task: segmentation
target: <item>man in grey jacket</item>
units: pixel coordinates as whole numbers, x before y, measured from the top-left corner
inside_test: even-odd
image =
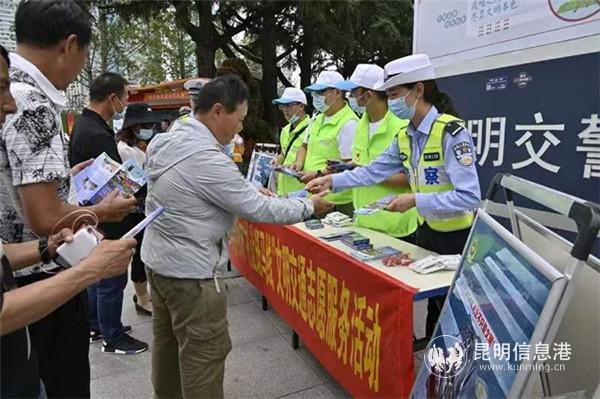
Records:
[[[146,211],[150,212],[162,205],[166,210],[146,231],[142,247],[142,259],[147,266],[154,312],[153,321],[152,380],[156,398],[223,398],[224,361],[231,347],[226,314],[226,295],[223,287],[219,288],[218,271],[227,264],[227,239],[236,215],[257,222],[285,224],[298,222],[331,209],[333,205],[316,196],[309,199],[281,199],[265,195],[243,178],[232,160],[223,153],[223,146],[231,142],[235,134],[241,131],[247,111],[248,89],[238,76],[228,75],[213,80],[202,87],[198,94],[193,116],[187,124],[181,124],[172,134],[156,136],[148,148],[146,165],[149,178]]]

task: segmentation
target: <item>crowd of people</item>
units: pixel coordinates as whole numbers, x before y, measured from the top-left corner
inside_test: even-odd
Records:
[[[131,327],[122,323],[124,292],[129,273],[135,292],[133,302],[138,313],[153,317],[152,382],[156,398],[222,398],[225,360],[230,348],[225,287],[219,282],[220,272],[228,262],[227,243],[236,216],[263,223],[292,224],[336,210],[347,214],[389,195],[396,195],[384,212],[356,217],[355,225],[373,229],[442,254],[462,253],[480,196],[472,139],[449,99],[436,85],[434,69],[426,55],[418,54],[391,61],[383,68],[374,64],[359,64],[348,80],[336,71],[324,71],[304,90],[288,86],[274,101],[288,123],[280,133],[280,152],[274,163],[298,171],[300,178],[279,174],[276,193],[249,183],[233,161],[248,108],[249,90],[237,74],[189,82],[190,105],[176,121],[158,120],[147,103],[128,103],[127,79],[114,72],[101,73],[90,85],[89,104],[82,111],[69,139],[63,131],[61,117],[67,101],[63,93],[84,67],[92,37],[90,16],[73,0],[23,1],[19,5],[15,17],[16,51],[10,54],[0,46],[0,230],[1,280],[0,345],[1,397],[90,397],[89,344],[101,341],[101,352],[134,356],[150,346],[130,335]],[[132,198],[114,191],[95,206],[69,203],[70,180],[103,152],[119,163],[132,160],[145,170],[149,183]],[[54,263],[59,245],[71,242],[76,231],[85,224],[97,224],[105,238],[78,264],[65,268]],[[162,206],[166,211],[134,239],[119,239],[149,213]],[[429,299],[426,334],[432,335],[444,297]],[[329,162],[344,162],[352,169],[337,174]],[[314,115],[309,117],[307,93],[311,96]],[[287,196],[304,189],[310,194],[303,197]],[[117,133],[111,126],[113,120],[123,120]]]

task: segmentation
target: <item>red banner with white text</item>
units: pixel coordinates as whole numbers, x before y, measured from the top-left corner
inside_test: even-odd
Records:
[[[408,397],[414,380],[413,359],[413,298],[415,290],[340,251],[293,227],[260,224],[238,219],[230,243],[230,256],[232,264],[254,285],[262,292],[274,309],[298,334],[305,345],[338,382],[355,397],[398,398]]]

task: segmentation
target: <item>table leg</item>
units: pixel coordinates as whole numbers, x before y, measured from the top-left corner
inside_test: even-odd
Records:
[[[263,294],[262,296],[262,310],[264,311],[268,311],[269,309],[269,307],[267,299]]]
[[[300,345],[299,338],[298,334],[294,331],[292,331],[292,346],[294,350],[295,350],[299,349]]]

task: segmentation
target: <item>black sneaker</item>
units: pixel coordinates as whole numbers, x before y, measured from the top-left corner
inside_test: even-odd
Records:
[[[102,352],[106,353],[110,353],[122,355],[132,355],[142,353],[148,349],[148,344],[138,340],[128,335],[124,335],[119,341],[113,344],[110,344],[103,340]]]
[[[97,330],[90,329],[90,343],[95,343],[100,341],[103,337],[101,332]],[[132,330],[132,326],[128,325],[123,326],[125,334],[129,334]]]

